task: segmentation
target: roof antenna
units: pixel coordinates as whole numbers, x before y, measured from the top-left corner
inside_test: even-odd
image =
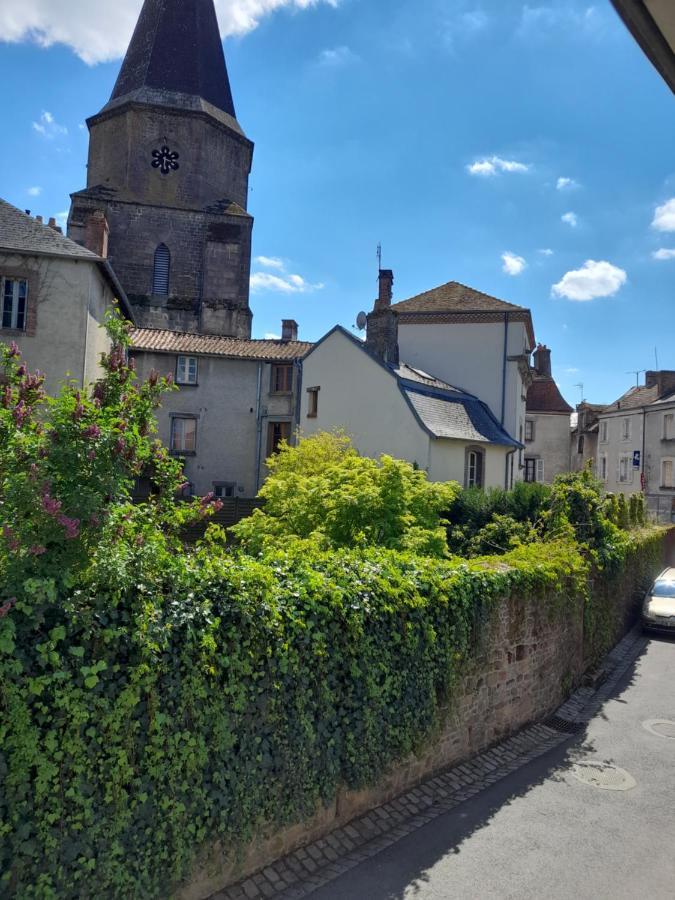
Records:
[[[583,403],[584,401],[584,385],[583,383],[579,383],[574,385],[574,387],[580,388],[581,398],[580,402]]]
[[[625,374],[635,374],[636,376],[636,387],[639,387],[639,375],[646,372],[646,370],[631,370]]]
[[[378,274],[382,269],[382,247],[381,243],[378,243],[377,248],[378,270]]]

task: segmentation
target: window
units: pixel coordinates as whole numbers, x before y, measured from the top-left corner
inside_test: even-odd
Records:
[[[318,415],[318,409],[319,387],[313,387],[307,389],[308,397],[308,405],[307,418],[316,418]]]
[[[608,477],[608,459],[606,454],[602,454],[598,460],[598,477],[602,482],[606,482]]]
[[[674,474],[674,463],[673,459],[663,459],[661,465],[661,487],[666,488],[671,488],[675,487]]]
[[[218,483],[214,483],[214,496],[219,499],[234,498],[237,484],[233,482],[220,482]]]
[[[631,418],[623,418],[621,421],[621,440],[626,441],[630,440],[631,436]]]
[[[292,365],[272,365],[271,393],[291,393],[293,385],[293,369]]]
[[[170,448],[173,453],[183,454],[196,452],[197,419],[193,417],[186,417],[176,416],[172,418],[171,427],[171,435]]]
[[[632,484],[633,480],[633,459],[632,455],[624,455],[619,458],[618,475],[618,481],[621,483]]]
[[[26,330],[26,315],[28,288],[28,281],[21,279],[0,279],[2,286],[2,329]]]
[[[578,454],[583,454],[584,450],[585,442],[585,436],[581,434],[578,438],[578,443],[577,450]]]
[[[608,441],[608,421],[600,421],[600,442],[605,443]]]
[[[196,357],[178,356],[177,360],[176,377],[177,384],[182,385],[196,385],[198,377],[198,361]]]
[[[525,442],[533,442],[535,438],[535,424],[533,420],[525,420]]]
[[[675,414],[671,413],[666,414],[664,414],[663,427],[663,440],[675,440]]]
[[[170,265],[170,252],[168,248],[165,244],[160,244],[155,251],[152,292],[156,295],[168,295],[169,291]]]
[[[534,458],[525,458],[525,467],[524,478],[527,483],[532,483],[536,481],[536,464],[537,460]]]
[[[278,452],[281,442],[290,440],[292,423],[290,422],[270,422],[268,426],[268,442],[267,455],[270,456]]]
[[[484,481],[484,456],[483,451],[475,449],[467,450],[466,457],[466,471],[465,482],[467,487],[483,487]]]

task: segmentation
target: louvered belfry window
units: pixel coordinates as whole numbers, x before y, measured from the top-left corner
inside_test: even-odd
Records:
[[[168,248],[165,244],[160,244],[155,251],[153,279],[153,294],[158,295],[168,295],[169,291],[170,263],[170,252]]]

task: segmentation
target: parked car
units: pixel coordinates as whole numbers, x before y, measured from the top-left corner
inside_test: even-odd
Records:
[[[659,575],[646,595],[643,606],[642,619],[644,628],[650,630],[675,633],[675,566],[666,569]]]

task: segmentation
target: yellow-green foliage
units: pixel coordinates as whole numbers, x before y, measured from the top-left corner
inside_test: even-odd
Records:
[[[378,460],[360,456],[345,435],[340,433],[323,433],[300,441],[297,447],[283,446],[279,454],[268,461],[270,475],[259,495],[265,502],[264,511],[259,510],[232,530],[243,548],[254,554],[293,537],[315,540],[321,547],[377,546],[418,552],[424,555],[445,556],[448,552],[442,513],[450,508],[460,491],[457,483],[430,483],[425,472],[416,469],[407,462],[384,455]]]

